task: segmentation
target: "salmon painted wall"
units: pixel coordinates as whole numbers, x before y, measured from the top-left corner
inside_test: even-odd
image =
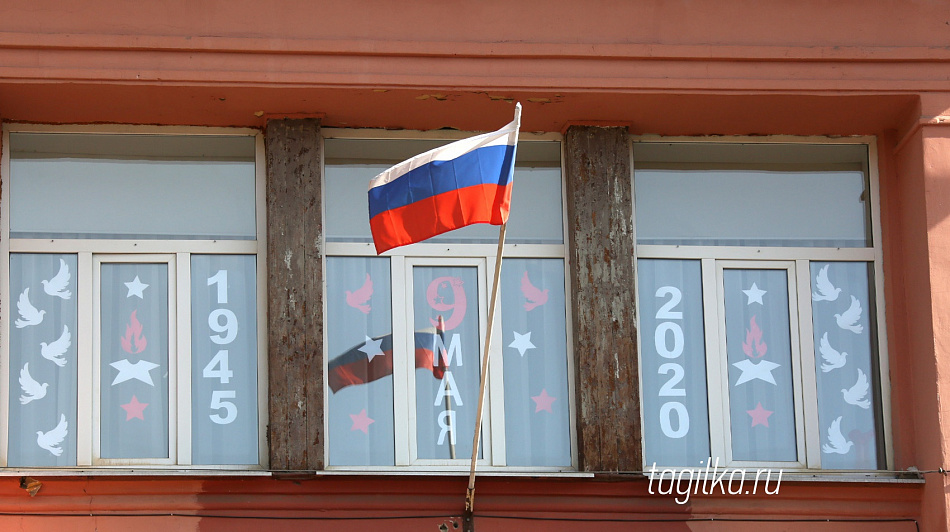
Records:
[[[329,127],[487,130],[509,121],[514,100],[524,104],[524,131],[562,131],[573,123],[624,126],[635,134],[690,135],[874,135],[878,138],[895,467],[933,470],[950,465],[950,353],[950,126],[950,1],[803,1],[780,5],[752,0],[608,1],[487,1],[463,5],[443,2],[261,0],[135,2],[38,0],[0,5],[0,118],[7,122],[180,124],[262,127],[270,117],[317,116]],[[19,488],[19,477],[0,477],[0,530],[251,530],[274,526],[271,521],[227,519],[213,515],[307,517],[278,523],[283,530],[303,530],[330,523],[334,529],[434,529],[461,513],[465,482],[456,478],[385,478],[327,476],[310,479],[48,478],[35,498]],[[775,498],[703,497],[683,506],[647,492],[646,480],[625,478],[479,480],[480,529],[576,530],[577,521],[536,522],[543,514],[567,519],[606,518],[599,529],[631,530],[629,519],[697,519],[689,522],[640,524],[643,530],[750,530],[754,525],[721,519],[782,518],[786,530],[916,530],[944,530],[950,527],[947,478],[928,473],[926,485],[785,483]],[[319,521],[311,518],[397,515],[407,517],[388,521]],[[894,521],[801,523],[794,519],[864,519]],[[80,511],[90,516],[49,518],[44,514]],[[117,511],[147,515],[135,518],[107,516]]]

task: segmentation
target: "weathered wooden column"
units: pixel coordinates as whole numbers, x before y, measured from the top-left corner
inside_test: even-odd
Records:
[[[323,371],[322,234],[320,121],[316,119],[268,120],[265,133],[267,172],[268,356],[269,386],[269,416],[268,435],[271,470],[315,470],[323,468],[324,446]]]
[[[573,329],[578,420],[577,428],[581,469],[587,471],[637,471],[642,470],[640,413],[634,281],[633,199],[629,145],[625,129],[573,125],[566,134],[566,172],[569,240],[571,252],[571,270]]]

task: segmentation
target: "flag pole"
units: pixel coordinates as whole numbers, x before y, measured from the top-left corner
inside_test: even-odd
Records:
[[[475,481],[475,472],[478,452],[480,433],[490,354],[490,347],[499,283],[507,223],[500,225],[498,243],[488,318],[485,341],[481,366],[481,376],[479,396],[477,404],[472,456],[470,466],[470,472],[466,498],[466,517],[470,520],[474,507]]]
[[[481,376],[479,396],[477,405],[469,479],[466,495],[466,502],[464,526],[465,530],[474,530],[473,516],[475,488],[475,473],[478,453],[480,434],[490,355],[491,338],[494,322],[494,316],[499,289],[501,268],[507,225],[507,220],[500,227],[492,288],[484,348],[481,366]],[[519,101],[515,106],[514,122],[516,126],[515,133],[515,146],[517,146],[517,136],[520,129],[522,107]]]

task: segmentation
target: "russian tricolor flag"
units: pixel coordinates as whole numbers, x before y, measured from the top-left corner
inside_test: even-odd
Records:
[[[393,248],[421,241],[448,231],[476,223],[505,224],[508,217],[521,109],[520,103],[516,105],[515,119],[500,130],[458,141],[426,152],[396,165],[375,177],[370,183],[368,192],[370,225],[378,254]]]

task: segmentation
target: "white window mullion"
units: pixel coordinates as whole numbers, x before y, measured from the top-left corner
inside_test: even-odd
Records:
[[[177,364],[177,379],[170,379],[170,382],[177,382],[177,409],[170,408],[170,412],[177,412],[177,438],[172,437],[172,442],[177,441],[177,463],[181,465],[192,465],[191,442],[192,438],[191,421],[192,400],[191,335],[191,275],[190,266],[191,262],[189,253],[177,253],[176,258],[176,278],[177,289],[171,292],[176,294],[175,300],[177,331],[177,355],[174,359]],[[174,424],[170,423],[172,431],[174,435]],[[170,422],[174,417],[169,415]]]
[[[392,287],[392,322],[394,355],[393,356],[393,381],[395,465],[404,466],[411,464],[416,458],[415,435],[415,387],[409,383],[414,374],[414,367],[408,363],[408,357],[396,356],[396,346],[403,346],[407,353],[414,353],[414,346],[409,344],[415,339],[410,339],[409,331],[413,330],[408,305],[412,285],[411,268],[406,267],[405,257],[394,256],[390,260]]]
[[[724,299],[723,268],[717,264],[712,276],[713,285],[710,291],[714,290],[715,296],[714,302],[716,322],[713,330],[716,334],[716,343],[712,352],[714,356],[708,360],[713,372],[718,371],[718,389],[721,395],[717,405],[721,410],[720,414],[722,435],[721,439],[725,464],[732,464],[733,460],[731,429],[731,415],[729,391],[729,377],[728,373]],[[714,421],[710,423],[712,429],[716,425]],[[703,293],[707,293],[705,287]]]
[[[794,388],[796,435],[798,454],[798,461],[803,467],[807,467],[807,460],[805,442],[806,432],[803,400],[804,390],[802,370],[802,364],[796,362],[803,357],[800,338],[802,328],[799,319],[799,294],[797,289],[798,283],[796,277],[797,270],[793,262],[788,273],[789,297],[790,339],[791,343],[793,384]],[[808,278],[807,261],[802,262],[806,262],[804,275]],[[806,283],[809,291],[807,297],[810,301],[810,283]]]
[[[77,466],[89,466],[93,464],[94,455],[93,434],[98,421],[98,416],[94,407],[100,390],[96,382],[98,378],[95,369],[97,362],[92,354],[99,351],[94,348],[95,341],[94,317],[98,311],[98,298],[94,292],[94,270],[92,253],[84,252],[78,254],[77,282],[78,330],[76,335],[77,347],[77,375],[78,379],[77,392]]]
[[[799,325],[800,333],[802,388],[802,398],[804,409],[804,430],[806,467],[816,469],[821,467],[820,437],[818,411],[818,398],[814,338],[813,334],[812,299],[809,260],[796,260],[796,269]]]
[[[177,275],[177,262],[173,256],[168,267],[168,305],[169,319],[168,342],[169,347],[168,360],[169,389],[168,394],[168,427],[169,431],[168,458],[171,464],[177,463],[178,457],[177,447],[179,418],[178,405],[178,379],[171,377],[179,375],[178,370],[179,342],[178,336],[179,324],[177,318],[179,307],[179,303],[177,299],[179,287],[186,292],[191,289],[189,285],[179,285]],[[189,330],[191,324],[187,324],[181,330]]]
[[[91,410],[92,452],[92,464],[99,464],[101,455],[101,373],[97,368],[101,367],[101,333],[99,325],[101,321],[101,262],[95,257],[91,265],[92,282],[91,290],[93,311],[90,318],[92,322],[90,326],[92,346],[91,353],[91,364],[89,368],[92,377]],[[79,356],[82,360],[82,345],[80,344]],[[80,380],[80,395],[82,392],[82,380]],[[80,329],[82,326],[83,317],[80,317]],[[80,262],[80,273],[82,270],[82,262]],[[82,370],[80,366],[80,375],[82,375]]]
[[[724,421],[727,410],[724,398],[728,389],[728,374],[725,368],[725,356],[721,354],[725,336],[720,327],[719,293],[722,280],[717,280],[717,273],[714,259],[702,259],[702,287],[704,326],[706,333],[706,363],[708,398],[709,428],[711,459],[721,458],[731,462],[731,451],[728,456],[726,450],[730,448],[727,432],[728,424]]]
[[[490,356],[489,371],[486,393],[486,403],[483,411],[488,413],[488,419],[483,415],[483,427],[485,431],[480,439],[485,442],[490,442],[491,456],[491,466],[503,466],[507,464],[505,429],[506,425],[505,410],[503,348],[503,334],[501,315],[500,286],[492,326],[493,328]],[[491,278],[485,285],[489,294],[495,289],[492,285],[496,263],[496,258],[488,258],[486,273],[491,272]],[[487,303],[490,304],[490,295]]]

